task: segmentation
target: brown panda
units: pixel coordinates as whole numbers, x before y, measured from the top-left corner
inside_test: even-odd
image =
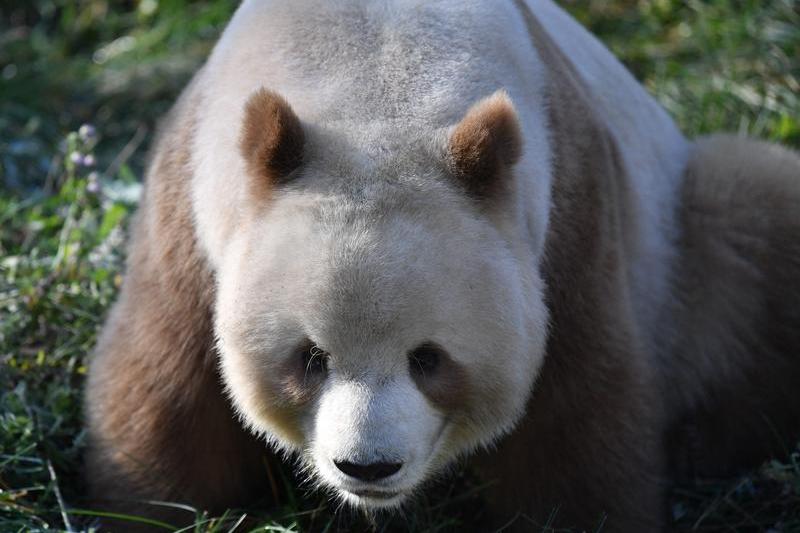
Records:
[[[800,423],[800,157],[779,147],[733,137],[686,141],[663,110],[595,39],[550,1],[244,1],[208,61],[185,91],[158,139],[134,229],[124,284],[91,362],[86,402],[90,440],[89,477],[94,493],[115,508],[145,512],[140,500],[181,501],[212,510],[244,504],[263,494],[275,451],[293,454],[332,497],[365,510],[397,508],[454,460],[466,457],[488,486],[485,492],[493,518],[523,530],[557,512],[553,526],[588,528],[602,520],[609,531],[656,530],[665,526],[665,491],[674,476],[726,472],[774,453],[798,437]]]

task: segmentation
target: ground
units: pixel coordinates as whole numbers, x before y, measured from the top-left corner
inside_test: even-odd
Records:
[[[127,0],[5,0],[0,7],[0,450],[0,531],[90,530],[101,514],[82,505],[81,454],[86,440],[82,429],[81,396],[86,358],[120,283],[127,224],[137,201],[147,148],[158,120],[207,53],[234,8],[228,0]],[[692,136],[717,130],[738,131],[800,148],[800,3],[796,0],[610,0],[570,1],[563,4],[603,39]],[[671,507],[676,529],[688,531],[800,531],[800,452],[787,449],[787,457],[730,480],[701,480],[673,491]],[[279,509],[269,514],[235,509],[218,518],[197,513],[197,524],[185,532],[344,530],[349,519],[334,514],[323,496],[285,488]],[[457,475],[436,489],[445,503],[424,505],[384,526],[357,520],[358,528],[441,531],[468,525],[480,499],[480,487]],[[288,473],[278,472],[276,485],[291,485]],[[176,530],[165,523],[155,528]]]

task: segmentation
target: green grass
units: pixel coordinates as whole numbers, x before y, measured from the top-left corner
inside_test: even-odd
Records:
[[[232,11],[232,3],[223,0],[114,2],[101,0],[5,0],[0,8],[0,305],[0,532],[90,529],[99,516],[82,508],[81,455],[85,441],[82,429],[81,389],[85,374],[85,358],[119,285],[127,223],[135,205],[148,145],[157,122],[206,55]],[[689,135],[719,130],[740,131],[800,147],[800,5],[794,0],[650,1],[568,1],[565,6],[602,38],[671,112]],[[706,480],[675,490],[672,509],[678,529],[720,532],[749,529],[800,530],[800,456],[794,454],[787,463],[775,462],[731,480]],[[335,515],[321,496],[291,490],[279,509],[270,515],[248,514],[247,523],[239,523],[244,512],[232,511],[218,518],[198,515],[195,531],[268,531],[337,530],[349,520]],[[464,508],[475,508],[479,490],[468,478],[439,486],[443,504],[420,505],[420,511],[406,517],[414,531],[456,529]],[[70,153],[92,154],[96,162],[91,168],[73,163]],[[83,122],[97,126],[96,139],[75,133]],[[403,517],[386,526],[404,528]]]

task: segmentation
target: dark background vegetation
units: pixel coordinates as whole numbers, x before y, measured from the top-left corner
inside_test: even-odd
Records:
[[[85,373],[85,359],[120,282],[127,223],[137,201],[146,152],[157,122],[206,55],[234,8],[234,2],[219,0],[180,1],[176,0],[1,0],[0,5],[0,532],[91,529],[100,518],[92,510],[82,509],[81,453],[85,442],[81,419],[81,389]],[[563,4],[606,43],[666,107],[689,136],[720,130],[743,132],[800,148],[800,4],[795,0],[638,0],[570,0]],[[674,490],[671,508],[676,529],[706,531],[800,531],[800,455],[787,449],[787,456],[730,480],[702,480]],[[242,510],[211,518],[200,513],[191,531],[245,531],[259,525],[259,531],[333,530],[341,526],[321,496],[290,492],[279,509],[268,516],[254,512],[255,523],[241,523]],[[467,525],[478,487],[461,478],[438,491],[446,493],[444,502],[394,520],[394,526],[433,531]],[[94,124],[96,132],[76,133],[83,123]]]

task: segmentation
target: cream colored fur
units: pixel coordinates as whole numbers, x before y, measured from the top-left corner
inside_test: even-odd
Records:
[[[538,263],[547,227],[550,169],[542,90],[544,73],[514,5],[489,2],[391,2],[386,4],[306,1],[243,3],[198,80],[206,96],[194,147],[194,204],[200,239],[219,274],[217,321],[223,372],[232,398],[246,422],[280,446],[298,451],[363,427],[356,416],[334,433],[318,433],[329,425],[310,423],[317,418],[311,409],[299,434],[289,434],[282,425],[272,423],[257,368],[268,368],[306,335],[334,354],[341,376],[361,376],[373,387],[385,379],[411,391],[406,353],[427,339],[441,343],[495,401],[485,402],[460,424],[445,425],[442,415],[419,398],[393,407],[366,441],[400,441],[395,421],[414,413],[419,423],[405,456],[405,477],[396,481],[397,487],[412,487],[453,458],[508,431],[521,415],[543,354],[546,317],[537,270],[522,267]],[[447,132],[477,100],[503,88],[513,99],[523,132],[524,156],[515,169],[521,177],[513,203],[490,226],[476,220],[473,208],[436,179]],[[236,148],[244,103],[262,85],[283,95],[306,126],[306,162],[298,186],[277,192],[271,208],[254,220],[247,219],[243,163]],[[315,469],[327,485],[343,486],[328,474],[331,455]],[[435,444],[428,433],[444,428],[444,434]],[[391,455],[403,451],[390,447],[380,452]]]
[[[207,95],[193,151],[195,160],[194,201],[200,239],[220,273],[221,290],[217,313],[225,374],[238,406],[248,405],[257,394],[245,394],[252,377],[238,379],[237,370],[249,366],[230,362],[247,356],[225,334],[229,322],[246,312],[248,335],[258,338],[264,352],[275,351],[252,323],[262,305],[268,307],[272,323],[283,324],[280,308],[297,309],[303,300],[318,301],[311,279],[320,284],[324,274],[311,270],[306,281],[296,273],[308,269],[307,256],[314,255],[325,266],[328,247],[315,232],[302,236],[292,234],[302,212],[297,200],[316,209],[308,195],[277,197],[276,206],[257,226],[245,220],[244,168],[236,147],[244,102],[258,87],[266,86],[284,96],[307,127],[309,167],[304,170],[304,186],[319,194],[317,202],[332,203],[325,211],[325,233],[346,236],[334,220],[375,219],[370,213],[347,215],[351,202],[346,182],[399,171],[411,176],[430,173],[435,164],[425,160],[425,151],[434,152],[444,129],[458,121],[471,103],[503,87],[515,103],[525,141],[522,160],[516,167],[516,204],[492,231],[503,231],[502,246],[496,236],[481,240],[481,229],[446,234],[454,247],[441,271],[457,279],[469,256],[502,257],[509,245],[518,265],[539,262],[549,219],[550,159],[543,87],[547,74],[515,4],[490,2],[392,2],[381,4],[301,0],[297,2],[244,2],[202,73],[199,83]],[[626,242],[637,309],[648,322],[667,296],[656,282],[668,268],[667,246],[686,143],[667,116],[602,46],[549,1],[531,5],[545,27],[550,27],[579,66],[612,134],[619,139],[625,164],[637,177],[628,183],[636,212],[631,214],[633,231]],[[437,233],[464,222],[440,220],[454,200],[433,181],[419,182],[419,197],[405,200],[414,209],[403,217],[411,227],[405,235],[376,247],[373,236],[353,236],[369,246],[365,254],[394,254],[410,245],[410,235],[420,236],[416,250],[436,249]],[[358,309],[370,305],[370,299],[391,300],[400,308],[434,290],[445,309],[472,308],[484,315],[494,315],[496,305],[522,309],[537,302],[536,293],[508,288],[509,295],[501,298],[498,285],[482,301],[466,302],[464,291],[443,292],[444,287],[411,289],[409,283],[399,282],[404,293],[382,296],[362,290],[368,300],[350,303]],[[291,248],[280,248],[298,262],[282,261],[281,268],[296,274],[281,287],[302,287],[309,295],[278,294],[287,301],[282,305],[249,286],[238,289],[260,300],[252,303],[243,296],[229,302],[228,280],[265,276],[252,282],[268,286],[284,275],[241,264],[268,264],[267,257],[281,254],[269,240],[293,243]],[[481,337],[496,343],[519,334],[536,341],[545,338],[542,309],[522,313],[537,317],[531,330],[521,318],[512,320],[522,329],[492,333],[468,327],[474,319],[466,315],[462,327],[450,326],[471,349],[458,350],[465,357],[478,357]],[[541,351],[528,348],[531,370],[514,395],[518,404],[510,411],[519,412],[541,357]],[[358,201],[377,202],[396,193],[381,180],[373,180]],[[510,260],[492,267],[506,281],[520,278]],[[388,261],[374,266],[386,280],[397,278]],[[408,312],[423,323],[427,304],[421,301]],[[456,449],[490,441],[497,432],[482,430],[484,437]],[[245,415],[263,410],[255,405],[242,410],[250,424],[260,425]],[[376,210],[401,215],[397,209],[382,204]],[[242,249],[258,250],[259,258],[248,259]],[[345,191],[330,191],[329,179],[346,180],[334,186]],[[285,445],[291,444],[277,432],[266,432]],[[262,235],[257,246],[248,235],[248,230]],[[352,352],[352,341],[342,340],[342,351]],[[473,329],[476,338],[465,339],[462,332]],[[395,349],[410,349],[397,339]],[[436,220],[427,230],[420,223]],[[505,420],[496,412],[489,418]]]

